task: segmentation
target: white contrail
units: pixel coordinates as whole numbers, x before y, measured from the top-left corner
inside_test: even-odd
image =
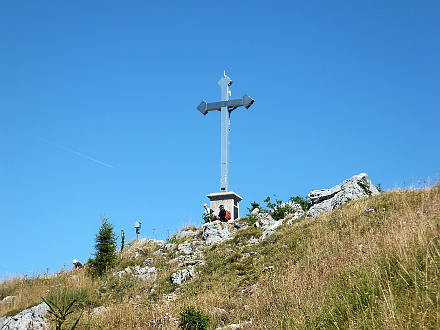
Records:
[[[53,142],[41,137],[37,137],[41,140],[47,143],[55,146],[59,148],[72,153],[82,158],[89,160],[106,167],[110,168],[114,168],[114,166],[110,164],[106,163],[92,157],[80,152],[67,147],[54,142]]]

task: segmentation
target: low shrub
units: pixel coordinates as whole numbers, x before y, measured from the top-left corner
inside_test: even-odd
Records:
[[[192,306],[188,306],[183,309],[180,314],[180,328],[187,330],[204,330],[208,328],[210,322],[209,317],[199,310]]]
[[[304,211],[308,211],[310,207],[310,203],[307,197],[295,196],[289,198],[290,202],[296,203],[300,205],[303,210]]]

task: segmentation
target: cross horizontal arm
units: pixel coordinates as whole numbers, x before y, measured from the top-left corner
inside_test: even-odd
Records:
[[[237,99],[225,101],[207,103],[206,101],[202,101],[197,107],[197,108],[202,114],[206,115],[208,111],[218,110],[220,111],[222,107],[226,107],[233,110],[238,107],[243,106],[244,106],[248,109],[254,102],[254,100],[250,97],[248,95],[244,95],[241,99]]]

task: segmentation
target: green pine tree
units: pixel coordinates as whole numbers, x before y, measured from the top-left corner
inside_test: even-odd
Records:
[[[116,253],[117,245],[116,241],[116,237],[113,231],[113,226],[108,222],[108,218],[104,217],[102,220],[102,224],[98,234],[96,236],[96,240],[94,258],[88,260],[88,268],[93,277],[99,277],[106,273],[110,269],[115,265],[117,258]]]

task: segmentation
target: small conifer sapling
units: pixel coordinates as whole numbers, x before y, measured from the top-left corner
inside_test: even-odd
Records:
[[[113,226],[109,223],[108,218],[102,218],[102,223],[99,231],[96,236],[96,240],[94,258],[89,259],[88,263],[90,272],[94,277],[99,277],[103,275],[116,264],[117,257],[116,252],[117,248],[116,237],[113,231]]]

